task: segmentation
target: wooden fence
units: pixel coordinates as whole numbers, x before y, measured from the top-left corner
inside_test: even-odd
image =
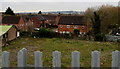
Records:
[[[27,58],[27,50],[28,49],[25,48],[21,49],[18,53],[18,57],[17,55],[18,61],[18,67],[27,67],[27,60],[26,62]],[[53,59],[52,60],[52,66],[55,67],[61,67],[61,52],[57,51],[54,51],[52,54]],[[98,51],[94,51],[90,54],[92,55],[91,66],[92,67],[100,67],[100,52]],[[76,51],[75,51],[71,53],[72,58],[70,59],[72,60],[71,64],[72,66],[70,67],[80,67],[80,52]],[[35,61],[34,67],[43,67],[42,54],[43,53],[39,51],[35,51],[34,54],[34,63]],[[110,67],[118,67],[120,69],[120,51],[113,51],[112,54],[112,66]],[[10,67],[10,60],[8,59],[10,59],[9,55],[10,57],[10,53],[6,51],[5,51],[3,52],[2,53],[2,67]]]

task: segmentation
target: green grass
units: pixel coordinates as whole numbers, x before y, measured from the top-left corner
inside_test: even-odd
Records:
[[[101,66],[104,67],[111,67],[111,59],[112,61],[111,55],[112,51],[120,49],[119,47],[118,49],[118,45],[117,43],[103,42],[86,41],[82,40],[69,39],[57,38],[32,38],[28,37],[30,38],[20,38],[13,41],[9,42],[9,45],[2,48],[3,51],[9,51],[10,53],[10,59],[11,63],[10,63],[12,67],[16,67],[17,65],[17,53],[20,49],[25,48],[28,50],[28,58],[27,63],[33,65],[34,65],[34,51],[39,51],[43,52],[43,63],[45,67],[52,67],[52,52],[58,50],[56,51],[60,51],[62,56],[61,57],[62,66],[65,67],[70,67],[71,65],[71,52],[76,51],[76,50],[80,52],[80,59],[81,67],[90,67],[91,65],[91,52],[95,50],[97,50],[101,52]]]

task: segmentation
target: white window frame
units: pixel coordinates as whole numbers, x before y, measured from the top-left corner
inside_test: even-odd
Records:
[[[74,25],[74,28],[78,28],[78,25]]]
[[[63,34],[65,34],[65,31],[63,31]]]
[[[71,32],[67,31],[65,32],[68,34]]]
[[[62,31],[59,32],[62,34]]]
[[[61,28],[64,26],[60,25],[60,29]]]
[[[70,25],[67,25],[66,28],[70,28]]]
[[[82,26],[82,30],[84,30],[85,26]]]
[[[81,34],[82,34],[82,32],[78,32]]]

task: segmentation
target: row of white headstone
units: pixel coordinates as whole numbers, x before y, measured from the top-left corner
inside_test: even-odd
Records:
[[[27,65],[27,50],[28,49],[25,48],[21,49],[18,53],[18,58],[17,56],[18,60],[18,67],[26,67]],[[92,55],[91,67],[100,67],[100,52],[98,51],[93,51],[91,55]],[[57,51],[55,51],[52,53],[53,59],[52,58],[53,66],[54,67],[61,67],[61,52]],[[112,54],[112,66],[110,67],[116,67],[120,68],[120,51],[113,51]],[[71,64],[72,62],[72,67],[80,67],[80,52],[76,51],[75,51],[71,53],[72,57],[72,61]],[[42,58],[42,52],[38,51],[35,51],[34,54],[34,58],[35,62],[34,60],[35,64],[34,67],[43,67],[43,65],[42,61],[43,63]],[[10,53],[6,51],[5,51],[3,52],[2,53],[2,67],[10,67],[10,56],[9,58],[10,54]]]

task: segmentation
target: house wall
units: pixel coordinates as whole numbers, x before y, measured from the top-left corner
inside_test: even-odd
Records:
[[[59,14],[56,18],[55,23],[57,26],[60,18],[60,15]]]
[[[86,33],[87,31],[87,26],[75,25],[70,25],[70,28],[67,28],[67,25],[58,25],[58,30],[59,34],[61,32],[69,32],[74,33],[74,29],[79,29],[81,31],[79,32]],[[74,26],[79,26],[76,28],[74,28]],[[84,27],[84,29],[81,28]],[[62,27],[61,28],[61,26],[62,26]]]
[[[7,41],[4,37],[3,39],[0,39],[0,47],[5,45]]]
[[[33,17],[31,18],[35,26],[35,27],[40,28],[40,26],[42,23],[43,22],[39,20],[35,17]]]
[[[34,31],[35,26],[33,22],[29,19],[28,23],[27,24],[27,31],[32,32]]]
[[[3,38],[3,34],[1,37],[0,35],[0,47],[4,46],[7,41],[6,42],[6,38]]]
[[[11,27],[13,28],[10,28],[8,32],[6,33],[8,33],[8,37],[7,40],[9,41],[14,39],[17,38],[17,29],[15,27]]]
[[[19,22],[17,26],[18,26],[19,29],[23,31],[27,31],[27,27],[25,22],[24,21],[22,17],[21,17]]]

